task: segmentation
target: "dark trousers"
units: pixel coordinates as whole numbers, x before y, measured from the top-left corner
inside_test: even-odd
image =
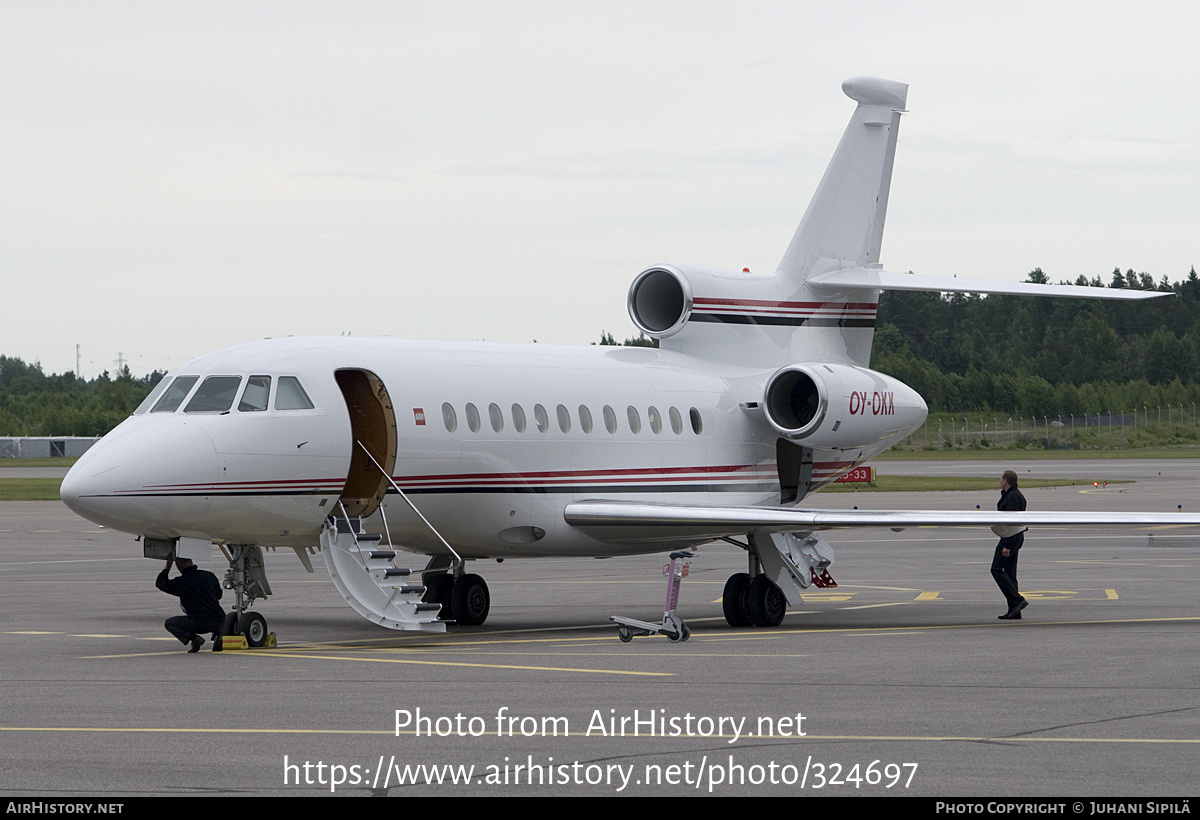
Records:
[[[223,620],[208,621],[184,615],[168,618],[165,622],[164,627],[183,644],[188,645],[198,633],[205,633],[214,634],[219,632],[223,625]]]
[[[1019,592],[1017,577],[1017,567],[1019,551],[1023,543],[1025,533],[1019,533],[1015,536],[1000,539],[995,551],[994,557],[991,567],[991,574],[1007,601],[1010,610],[1024,599]],[[1009,555],[1005,557],[1002,552],[1006,547],[1009,551]]]

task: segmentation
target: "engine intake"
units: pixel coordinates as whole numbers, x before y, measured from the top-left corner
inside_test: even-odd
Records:
[[[865,368],[833,363],[787,365],[772,375],[765,386],[763,406],[768,422],[782,436],[810,447],[826,449],[858,449],[886,440],[895,440],[909,434],[923,423],[928,409],[919,394],[898,380]]]
[[[645,270],[634,279],[628,295],[628,311],[635,325],[648,336],[661,339],[675,334],[686,324],[692,308],[692,290],[687,278],[678,270],[670,266],[662,266]]]

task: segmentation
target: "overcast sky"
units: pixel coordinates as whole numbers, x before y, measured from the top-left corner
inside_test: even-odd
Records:
[[[114,367],[120,354],[137,374],[174,367],[210,349],[267,336],[316,334],[588,344],[604,330],[631,335],[624,297],[632,277],[653,263],[684,262],[767,273],[775,268],[855,105],[839,89],[844,78],[865,73],[910,83],[881,258],[887,270],[1021,280],[1038,265],[1054,280],[1109,274],[1115,265],[1180,280],[1200,258],[1200,107],[1199,14],[1186,3],[616,2],[36,2],[0,0],[0,352],[41,363],[47,372],[73,370],[78,343],[85,378]]]

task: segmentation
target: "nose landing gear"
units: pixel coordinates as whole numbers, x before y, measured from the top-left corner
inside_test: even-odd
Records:
[[[221,545],[221,549],[230,565],[223,583],[224,588],[232,590],[235,595],[234,611],[226,615],[221,634],[234,638],[241,637],[249,647],[273,646],[275,642],[274,633],[269,632],[266,619],[261,613],[247,611],[256,599],[264,599],[272,593],[266,577],[262,550],[256,545]],[[237,641],[224,641],[225,649],[237,648]]]

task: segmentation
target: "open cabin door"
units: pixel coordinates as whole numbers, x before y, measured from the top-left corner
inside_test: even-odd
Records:
[[[343,369],[335,372],[335,377],[346,403],[352,430],[352,449],[350,466],[340,501],[350,516],[368,517],[378,509],[385,496],[389,485],[388,478],[394,469],[397,456],[397,426],[393,407],[386,388],[381,379],[370,371],[357,369]],[[364,452],[363,447],[388,471],[387,475],[381,472]]]

